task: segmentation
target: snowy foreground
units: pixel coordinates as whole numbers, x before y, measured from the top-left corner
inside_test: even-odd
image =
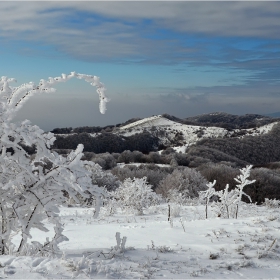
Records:
[[[280,208],[269,208],[261,206],[242,204],[242,210],[238,219],[223,219],[215,217],[213,213],[211,219],[205,220],[205,211],[204,206],[185,206],[179,209],[177,205],[172,205],[178,216],[172,219],[171,222],[167,221],[168,207],[167,204],[151,207],[145,211],[143,216],[126,215],[121,213],[108,216],[103,209],[97,219],[93,219],[93,208],[61,208],[61,219],[65,226],[65,234],[70,240],[59,245],[64,255],[49,257],[20,256],[6,255],[0,257],[0,278],[29,279],[64,279],[75,278],[79,279],[116,278],[156,278],[160,279],[165,278],[223,278],[280,279],[280,247],[278,243],[280,236]],[[34,230],[30,233],[37,240],[43,242],[46,236],[51,236],[51,232],[44,233]],[[119,245],[117,247],[116,232],[120,232]],[[123,236],[128,237],[124,244]]]

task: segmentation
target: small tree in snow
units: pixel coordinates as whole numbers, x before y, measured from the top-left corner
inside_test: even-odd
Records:
[[[147,177],[141,178],[135,178],[133,179],[129,178],[125,179],[118,189],[113,193],[113,197],[119,202],[120,207],[130,212],[136,211],[138,215],[143,215],[143,210],[153,205],[156,205],[160,203],[161,197],[152,191],[152,185],[147,184]]]
[[[98,77],[71,72],[71,74],[40,81],[39,86],[32,83],[24,84],[18,87],[11,87],[10,82],[16,81],[3,76],[0,80],[0,119],[1,123],[0,130],[0,221],[0,254],[15,252],[19,254],[36,253],[52,253],[58,251],[57,244],[67,239],[62,233],[63,227],[58,218],[59,206],[65,202],[64,192],[77,202],[77,195],[88,197],[89,193],[99,199],[103,194],[101,189],[96,186],[92,185],[91,173],[84,167],[87,165],[94,169],[96,165],[92,162],[81,161],[83,146],[79,144],[76,150],[71,152],[67,157],[63,157],[49,149],[55,140],[53,133],[46,133],[37,126],[31,124],[27,120],[17,124],[11,122],[13,118],[24,103],[34,94],[54,92],[53,85],[59,82],[64,82],[74,77],[84,80],[97,88],[100,100],[100,112],[105,113],[107,99],[104,92],[104,85],[100,83]],[[30,231],[33,227],[43,231],[48,231],[44,224],[46,217],[54,226],[55,235],[52,240],[47,239],[44,244],[33,241],[31,245],[26,242],[32,238]],[[36,154],[30,157],[21,144],[36,147]],[[17,233],[21,234],[21,241],[16,248],[12,241],[12,236]],[[98,208],[95,213],[98,214]]]
[[[244,192],[243,190],[245,186],[251,184],[255,182],[257,180],[248,180],[252,166],[253,165],[249,165],[244,168],[240,169],[241,173],[240,175],[233,179],[239,184],[235,185],[237,186],[238,194],[236,200],[236,219],[237,219],[239,207],[243,195],[247,196],[250,202],[252,202],[251,197]]]
[[[210,182],[209,182],[205,185],[209,188],[205,191],[200,191],[200,198],[202,199],[206,199],[205,214],[206,212],[206,220],[208,217],[208,207],[210,199],[215,195],[216,191],[215,193],[214,185],[216,184],[216,180],[215,179],[212,183]]]

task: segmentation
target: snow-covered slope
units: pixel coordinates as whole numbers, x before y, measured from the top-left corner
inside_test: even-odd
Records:
[[[140,133],[144,131],[149,131],[154,135],[160,138],[163,144],[169,145],[173,142],[177,144],[188,145],[194,144],[199,140],[205,138],[219,137],[223,137],[227,135],[228,131],[226,129],[217,127],[206,127],[187,125],[172,121],[163,117],[160,115],[147,118],[143,119],[120,128],[120,133],[125,136],[133,135],[136,133]]]
[[[257,128],[244,129],[243,131],[246,131],[248,136],[249,135],[255,136],[268,133],[272,129],[274,125],[278,123],[279,122],[274,122]],[[239,130],[237,131],[241,131],[243,130]],[[242,137],[244,137],[243,135]]]
[[[169,121],[170,122],[173,122],[169,120],[165,118],[164,118],[160,115],[156,115],[158,116],[154,116],[146,118],[140,120],[129,124],[119,128],[122,130],[126,130],[132,128],[138,127],[139,126],[143,127],[147,127],[155,125],[170,125]]]
[[[268,133],[277,122],[271,123],[258,128],[244,129],[238,129],[229,131],[226,129],[218,127],[208,127],[202,126],[188,125],[180,123],[167,119],[160,115],[146,118],[129,124],[125,126],[121,127],[119,133],[125,136],[129,136],[146,131],[147,131],[160,138],[162,144],[170,146],[176,146],[180,145],[187,146],[194,144],[198,141],[205,138],[230,137],[234,136],[237,137],[243,137],[246,135],[252,135],[254,136],[262,134]]]

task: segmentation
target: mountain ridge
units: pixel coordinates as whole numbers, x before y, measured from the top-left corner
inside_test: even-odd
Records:
[[[172,121],[185,124],[204,126],[215,126],[230,129],[254,128],[254,127],[263,125],[277,121],[280,121],[280,111],[279,113],[279,117],[270,117],[269,115],[251,114],[239,115],[235,115],[223,112],[215,112],[211,113],[203,114],[185,118],[179,118],[175,116],[164,113],[161,116]],[[88,126],[72,128],[73,127],[65,128],[54,128],[51,132],[55,134],[60,134],[81,133],[85,132],[90,133],[97,133],[103,130],[107,132],[111,132],[115,128],[119,128],[132,123],[146,119],[146,118],[137,118],[132,118],[123,123],[121,123],[114,125],[109,125],[102,127],[98,126],[94,126],[90,127]]]

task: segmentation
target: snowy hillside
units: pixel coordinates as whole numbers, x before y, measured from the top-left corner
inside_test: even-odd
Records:
[[[119,129],[124,130],[137,127],[139,126],[142,127],[149,127],[155,125],[171,125],[171,123],[175,123],[167,119],[162,117],[161,115],[156,115],[158,116],[154,116],[147,118],[145,118],[127,125],[121,127],[121,128]]]
[[[121,134],[125,136],[129,136],[138,133],[142,132],[145,130],[150,132],[154,135],[160,138],[163,144],[170,145],[170,143],[174,142],[186,145],[191,145],[195,143],[199,140],[205,138],[220,137],[224,137],[228,132],[227,130],[222,128],[216,127],[206,127],[187,125],[172,121],[163,117],[160,115],[158,115],[138,121],[122,127],[120,129]],[[199,135],[203,129],[202,136]]]
[[[271,123],[258,128],[244,129],[238,129],[229,131],[226,129],[219,127],[209,127],[193,125],[188,125],[180,123],[170,120],[166,118],[161,115],[157,115],[149,118],[145,118],[141,120],[131,123],[120,128],[120,134],[125,136],[129,136],[146,131],[160,138],[162,144],[170,146],[182,145],[187,146],[194,144],[198,141],[207,138],[230,137],[241,132],[242,136],[235,136],[238,137],[244,137],[244,135],[252,135],[254,136],[262,134],[268,133],[277,122]]]
[[[246,131],[249,135],[255,136],[268,133],[272,129],[274,125],[278,123],[279,122],[274,122],[257,128],[244,129],[243,131]],[[237,131],[241,131],[243,130],[234,130]]]

